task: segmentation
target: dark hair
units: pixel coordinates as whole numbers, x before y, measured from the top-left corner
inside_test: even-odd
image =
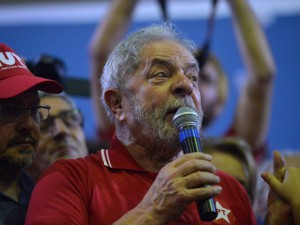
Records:
[[[63,60],[60,58],[53,56],[45,54],[41,54],[38,58],[34,60],[26,61],[26,64],[28,68],[34,75],[45,78],[54,80],[58,82],[63,85],[64,85],[64,78],[67,72],[67,68]]]

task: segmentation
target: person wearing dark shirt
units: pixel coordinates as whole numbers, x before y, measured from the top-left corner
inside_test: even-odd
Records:
[[[33,187],[33,183],[27,175],[22,170],[31,164],[40,138],[40,121],[46,119],[48,115],[50,107],[46,105],[41,105],[37,90],[53,93],[61,93],[62,87],[58,82],[51,80],[34,76],[27,68],[24,61],[19,57],[13,49],[4,44],[0,44],[0,225],[20,225],[24,224],[28,204]]]

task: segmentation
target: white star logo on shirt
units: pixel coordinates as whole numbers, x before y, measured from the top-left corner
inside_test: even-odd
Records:
[[[230,222],[228,216],[228,214],[232,211],[224,208],[223,208],[219,202],[216,202],[216,206],[218,214],[217,218],[215,220],[223,219],[229,223],[230,225]]]

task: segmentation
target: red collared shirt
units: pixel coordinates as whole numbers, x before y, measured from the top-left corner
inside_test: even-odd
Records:
[[[138,204],[141,200],[155,179],[157,174],[147,172],[139,166],[117,139],[113,139],[110,150],[100,150],[96,154],[90,155],[83,159],[71,160],[63,160],[54,164],[42,177],[37,184],[33,193],[26,222],[27,225],[62,225],[110,225],[119,218]],[[215,221],[207,223],[200,221],[195,203],[190,205],[178,220],[169,223],[169,225],[177,225],[181,224],[191,225],[210,224],[251,225],[256,224],[248,197],[243,187],[233,178],[218,171],[223,189],[222,193],[215,198],[219,214]]]

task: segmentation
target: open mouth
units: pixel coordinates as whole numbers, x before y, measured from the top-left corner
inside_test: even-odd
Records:
[[[177,111],[180,107],[175,107],[177,108],[171,108],[167,111],[166,115],[166,119],[167,117],[170,123],[171,122],[173,125],[173,119]]]
[[[169,109],[167,113],[170,114],[176,114],[176,113],[180,107],[177,107]]]
[[[169,109],[167,113],[168,115],[172,115],[174,118],[174,116],[180,107],[177,107]]]

